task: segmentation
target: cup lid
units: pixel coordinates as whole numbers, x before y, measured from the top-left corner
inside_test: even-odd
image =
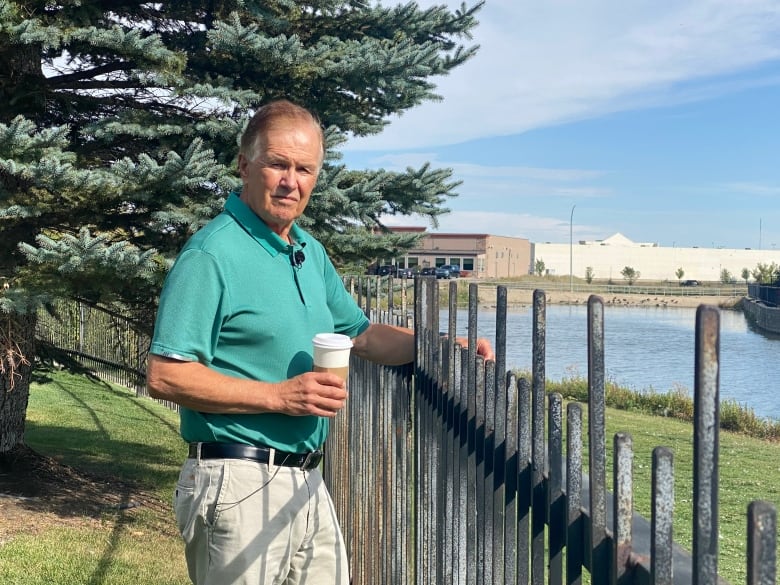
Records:
[[[315,346],[328,349],[338,349],[351,348],[353,345],[352,340],[346,335],[331,333],[321,333],[316,335],[315,335],[312,341]]]

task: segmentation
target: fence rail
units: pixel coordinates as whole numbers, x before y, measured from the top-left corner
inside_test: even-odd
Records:
[[[450,283],[448,322],[439,324],[440,288],[432,279],[416,279],[411,302],[402,286],[400,305],[392,282],[373,280],[346,283],[373,321],[415,326],[416,358],[414,366],[383,367],[352,357],[350,372],[350,401],[333,423],[323,468],[348,543],[354,585],[544,584],[581,584],[587,570],[593,584],[718,584],[718,556],[719,311],[703,305],[697,312],[695,380],[693,549],[690,554],[675,545],[671,536],[674,507],[674,453],[662,446],[653,451],[651,519],[646,520],[633,511],[632,438],[620,432],[613,439],[613,467],[607,484],[603,300],[594,294],[588,301],[588,427],[583,429],[583,405],[569,402],[564,413],[562,396],[545,392],[546,295],[537,289],[533,294],[532,371],[529,379],[516,377],[506,366],[507,288],[496,287],[496,361],[486,361],[476,354],[478,285],[469,283],[467,347],[454,343],[457,326],[457,283]],[[58,308],[58,317],[40,315],[38,337],[62,349],[107,379],[143,392],[143,366],[149,341],[135,336],[121,319],[66,303]],[[774,585],[776,578],[776,509],[770,502],[757,501],[747,508],[747,585]],[[588,473],[583,474],[585,443],[588,448]]]

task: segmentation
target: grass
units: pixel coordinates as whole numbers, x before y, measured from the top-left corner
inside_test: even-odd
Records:
[[[747,507],[751,501],[761,499],[780,505],[780,444],[729,432],[721,432],[719,462],[719,574],[734,584],[746,582]],[[634,508],[646,518],[650,519],[650,500],[652,465],[652,450],[657,446],[668,446],[674,453],[675,482],[674,539],[687,550],[691,551],[693,507],[693,429],[689,423],[669,418],[648,416],[641,413],[607,409],[607,434],[608,470],[611,470],[612,437],[619,431],[630,433],[632,438],[634,454]]]
[[[103,477],[118,477],[166,503],[170,499],[186,449],[178,434],[178,414],[148,399],[138,398],[129,390],[66,372],[36,372],[37,381],[31,388],[25,439],[28,446],[69,466]],[[110,584],[115,585],[185,585],[189,583],[181,543],[168,504],[163,511],[141,507],[123,511],[108,508],[99,519],[80,522],[51,521],[49,526],[39,524],[34,534],[17,534],[0,546],[0,583],[18,585]]]
[[[44,372],[48,379],[39,379],[31,389],[26,438],[30,447],[74,467],[102,475],[123,477],[168,502],[186,449],[178,435],[178,415],[148,399],[137,398],[130,391],[67,372]],[[168,506],[162,512],[140,508],[124,512],[108,511],[97,521],[75,525],[56,523],[33,534],[18,534],[0,546],[0,582],[16,585],[69,585],[75,583],[125,585],[184,585],[188,584],[181,543],[173,524],[173,515]],[[720,564],[720,574],[733,583],[745,583],[746,510],[749,502],[758,498],[780,504],[780,443],[724,431],[720,438]],[[675,539],[690,551],[692,528],[692,428],[690,422],[638,412],[607,408],[607,452],[611,456],[613,434],[621,430],[632,434],[634,449],[634,508],[649,519],[652,448],[662,445],[672,448],[675,459]]]

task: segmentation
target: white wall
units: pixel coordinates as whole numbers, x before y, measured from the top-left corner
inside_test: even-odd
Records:
[[[677,280],[676,271],[681,267],[684,272],[683,279],[694,279],[704,281],[719,281],[722,269],[727,269],[739,282],[743,268],[754,269],[758,263],[769,264],[773,262],[780,265],[780,250],[764,250],[650,247],[589,244],[573,244],[570,255],[570,244],[532,244],[532,267],[537,260],[542,260],[552,275],[569,275],[570,257],[573,276],[584,279],[587,267],[592,267],[594,279],[611,279],[616,282],[624,280],[621,273],[624,267],[629,266],[640,272],[640,280]]]

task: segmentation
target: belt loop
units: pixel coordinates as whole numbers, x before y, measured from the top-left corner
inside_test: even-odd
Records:
[[[275,459],[276,449],[272,447],[269,447],[268,462],[269,470],[273,472],[276,466]]]

